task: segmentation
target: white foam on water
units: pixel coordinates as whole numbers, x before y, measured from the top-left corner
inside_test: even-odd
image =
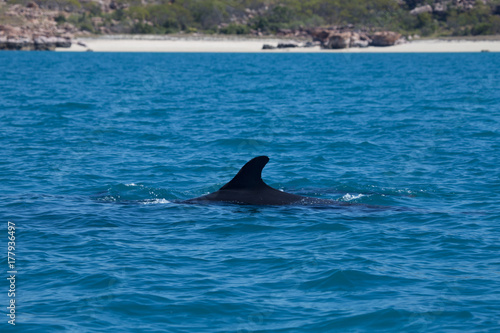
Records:
[[[345,201],[349,201],[354,200],[361,198],[365,196],[364,194],[352,195],[348,193],[344,195],[341,199]]]
[[[143,202],[142,204],[167,204],[172,202],[165,199],[161,198],[163,199],[151,199]]]

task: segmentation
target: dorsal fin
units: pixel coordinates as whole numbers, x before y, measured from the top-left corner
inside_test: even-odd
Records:
[[[266,156],[259,156],[254,158],[248,162],[243,166],[232,180],[226,184],[219,190],[242,189],[253,189],[264,186],[268,186],[262,181],[261,174],[263,169],[270,159]]]

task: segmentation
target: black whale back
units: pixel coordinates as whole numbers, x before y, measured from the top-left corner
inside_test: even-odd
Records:
[[[191,199],[184,201],[185,203],[208,202],[223,202],[239,204],[256,205],[288,205],[292,204],[301,205],[323,205],[327,204],[342,205],[346,203],[339,203],[333,200],[307,197],[284,192],[273,188],[264,183],[261,177],[262,171],[270,159],[266,156],[258,156],[246,163],[239,171],[233,179],[222,187],[217,191],[200,197]]]

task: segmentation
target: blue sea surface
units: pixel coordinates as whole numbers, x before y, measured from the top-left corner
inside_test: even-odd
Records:
[[[149,54],[0,52],[0,249],[1,253],[0,331],[7,332],[500,332],[500,53],[457,54]],[[347,206],[319,207],[182,204],[182,200],[213,192],[229,181],[248,160],[261,154],[271,157],[262,178],[271,186],[287,192],[351,203]],[[8,324],[9,287],[7,258],[8,220],[16,224],[16,326]]]

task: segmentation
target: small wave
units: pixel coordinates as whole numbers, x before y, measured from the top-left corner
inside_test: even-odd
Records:
[[[172,202],[168,200],[161,198],[163,199],[151,199],[145,200],[140,204],[168,204]]]
[[[301,289],[322,291],[329,290],[359,290],[376,288],[380,286],[385,286],[389,284],[393,284],[402,285],[408,283],[415,282],[415,278],[397,276],[373,274],[368,272],[357,270],[350,270],[332,269],[318,274],[305,282],[301,283],[300,287]]]
[[[352,195],[348,193],[347,193],[341,197],[340,200],[345,201],[350,201],[354,200],[359,199],[366,196],[367,195],[362,194]]]
[[[340,313],[338,317],[321,318],[317,323],[306,327],[311,331],[402,331],[421,332],[434,331],[438,330],[443,331],[442,325],[454,327],[453,323],[470,319],[474,316],[469,311],[461,310],[444,310],[416,312],[391,306],[381,309],[372,309],[366,312],[348,313]]]
[[[108,203],[131,204],[163,204],[170,203],[177,198],[176,194],[172,191],[164,189],[152,187],[132,182],[133,183],[111,185],[103,191],[93,196],[92,196],[95,201]]]
[[[117,202],[119,198],[119,197],[114,196],[110,195],[107,195],[103,196],[96,196],[95,199],[96,201],[101,202]]]

